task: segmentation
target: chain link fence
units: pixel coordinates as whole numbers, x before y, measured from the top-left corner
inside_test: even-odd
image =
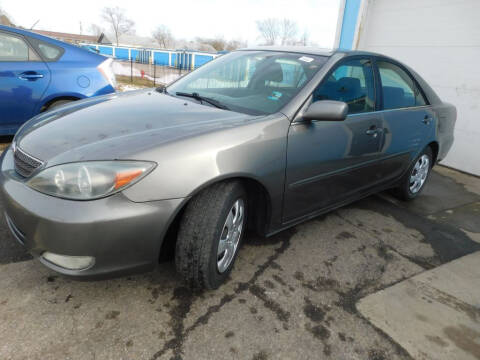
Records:
[[[179,67],[175,67],[141,62],[133,60],[118,60],[114,60],[113,69],[117,79],[117,83],[120,90],[147,87],[163,87],[167,85],[182,76],[190,72],[192,70]]]

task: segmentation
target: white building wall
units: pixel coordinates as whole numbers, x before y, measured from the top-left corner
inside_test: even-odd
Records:
[[[357,49],[373,51],[394,57],[415,69],[435,90],[442,99],[457,106],[458,115],[455,132],[455,142],[443,164],[480,176],[480,0],[365,0],[366,4],[356,40]]]

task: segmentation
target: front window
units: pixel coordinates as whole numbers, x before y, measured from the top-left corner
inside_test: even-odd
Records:
[[[223,56],[207,64],[176,82],[167,88],[169,94],[174,95],[181,93],[197,94],[202,97],[207,97],[215,100],[233,111],[257,115],[274,113],[278,111],[290,101],[305,85],[310,80],[326,61],[328,57],[301,54],[264,51],[238,51]]]
[[[313,93],[313,102],[321,100],[332,100],[346,102],[349,108],[348,114],[354,114],[358,113],[371,112],[375,110],[375,94],[374,81],[371,61],[367,59],[356,59],[349,60],[338,66],[328,78],[320,84]]]

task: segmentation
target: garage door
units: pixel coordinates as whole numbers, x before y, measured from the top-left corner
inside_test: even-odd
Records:
[[[371,0],[366,2],[363,19],[360,26],[357,44],[358,49],[367,50],[382,53],[397,58],[413,68],[428,81],[442,99],[457,106],[458,116],[455,132],[455,143],[443,164],[480,176],[480,4],[480,0]]]

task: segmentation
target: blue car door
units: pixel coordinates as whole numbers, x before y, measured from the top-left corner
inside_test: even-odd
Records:
[[[39,104],[50,82],[50,72],[47,66],[29,45],[23,37],[13,33],[0,31],[0,134],[5,135],[14,134],[21,125],[39,111]]]

